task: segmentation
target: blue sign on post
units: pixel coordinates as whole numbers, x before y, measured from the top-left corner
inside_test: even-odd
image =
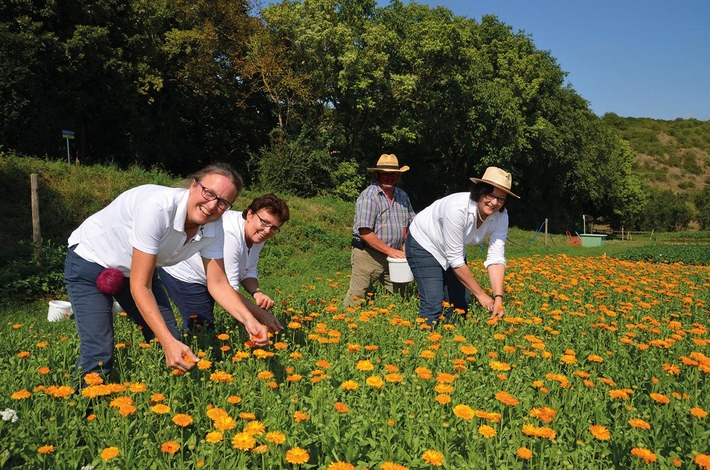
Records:
[[[66,139],[67,155],[68,164],[69,163],[71,163],[70,159],[70,155],[69,140],[73,140],[75,138],[74,131],[68,130],[62,130],[62,138]]]

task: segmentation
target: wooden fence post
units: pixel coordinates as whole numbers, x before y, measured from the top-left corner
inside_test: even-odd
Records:
[[[38,174],[32,172],[31,177],[31,198],[32,220],[33,233],[34,253],[34,260],[37,267],[41,267],[41,237],[40,222],[39,207],[38,184]]]

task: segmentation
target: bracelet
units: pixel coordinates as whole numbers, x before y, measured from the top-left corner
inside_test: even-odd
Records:
[[[499,297],[503,300],[504,298],[502,294],[495,294],[493,297],[494,299],[498,297]]]
[[[256,288],[251,294],[252,298],[256,293],[263,293],[260,288]]]

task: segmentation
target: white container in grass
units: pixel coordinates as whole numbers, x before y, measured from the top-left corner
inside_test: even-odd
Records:
[[[390,281],[396,283],[406,283],[411,282],[414,278],[411,270],[407,262],[406,258],[397,258],[387,257],[389,268],[389,273]]]
[[[51,322],[55,322],[67,319],[72,315],[72,308],[71,303],[67,301],[57,300],[53,300],[49,302],[48,316],[47,319]]]

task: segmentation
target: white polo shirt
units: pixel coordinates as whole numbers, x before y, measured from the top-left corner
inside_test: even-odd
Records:
[[[172,188],[156,185],[142,185],[128,190],[121,194],[106,207],[87,218],[70,236],[68,242],[69,247],[76,245],[75,253],[85,259],[103,266],[117,268],[126,276],[130,276],[133,247],[143,252],[157,256],[157,266],[170,266],[199,253],[208,258],[222,258],[224,239],[221,219],[201,226],[194,237],[188,242],[184,229],[189,191],[181,188]]]
[[[224,213],[222,218],[224,233],[224,260],[226,273],[230,283],[235,290],[239,290],[239,283],[246,278],[258,278],[258,271],[257,267],[260,253],[265,243],[255,243],[251,248],[247,247],[245,236],[245,220],[240,212],[231,210]],[[207,281],[203,263],[200,256],[194,256],[189,259],[172,266],[164,268],[171,276],[184,282],[206,285]]]
[[[480,228],[476,229],[476,223],[478,211],[477,203],[470,200],[470,193],[462,192],[449,195],[436,201],[416,215],[409,228],[409,232],[423,248],[427,250],[438,262],[443,269],[456,268],[464,264],[466,246],[479,244],[489,235],[489,244],[484,267],[494,264],[506,264],[504,252],[508,228],[508,211],[496,212],[487,218],[483,223]]]

